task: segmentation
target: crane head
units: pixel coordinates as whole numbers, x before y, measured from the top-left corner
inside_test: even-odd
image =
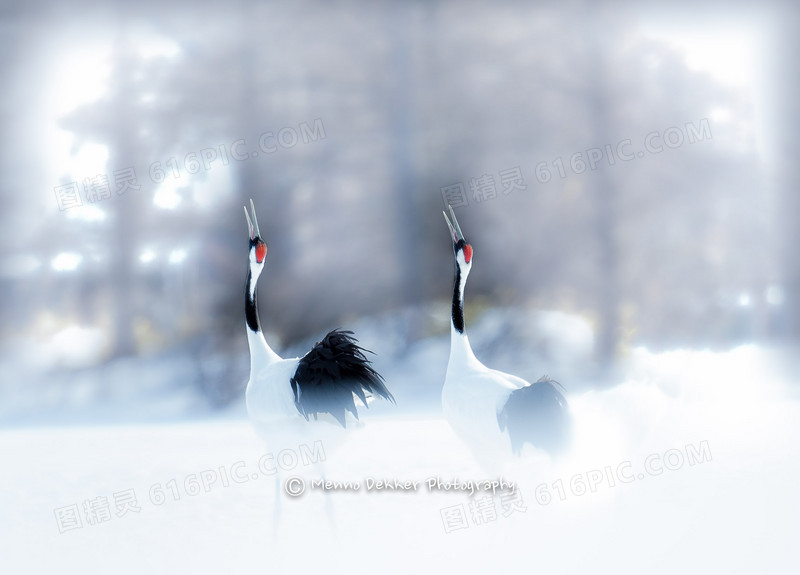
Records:
[[[442,212],[444,216],[452,237],[454,253],[457,260],[462,257],[466,266],[470,266],[472,258],[473,252],[471,245],[467,243],[461,230],[452,207],[448,205],[452,221],[448,217],[446,212]]]
[[[250,203],[252,214],[252,221],[245,205],[244,210],[249,230],[251,259],[255,257],[255,262],[259,264],[263,264],[267,253],[267,247],[260,235],[254,204],[252,199],[250,199]]]

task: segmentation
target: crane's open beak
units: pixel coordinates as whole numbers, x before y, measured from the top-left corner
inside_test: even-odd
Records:
[[[448,205],[452,219],[452,224],[445,211],[442,211],[449,229],[453,238],[454,243],[458,243],[459,240],[464,240],[464,237],[456,218],[452,206]]]
[[[257,237],[260,237],[260,234],[255,210],[252,198],[250,202],[252,214],[252,221],[245,205],[244,208],[243,206],[249,229],[250,239],[253,240]]]

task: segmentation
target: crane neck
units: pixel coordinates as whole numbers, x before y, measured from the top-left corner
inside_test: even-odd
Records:
[[[251,373],[254,366],[269,364],[281,359],[269,346],[266,342],[261,329],[260,321],[257,306],[257,285],[258,275],[254,276],[252,268],[249,269],[245,288],[245,310],[247,333],[251,359]]]
[[[462,271],[457,261],[455,274],[451,316],[451,340],[450,361],[458,364],[477,365],[480,363],[475,356],[473,352],[465,330],[464,313],[464,297],[467,274]]]
[[[463,274],[460,267],[456,261],[454,284],[452,299],[451,316],[451,326],[456,333],[460,334],[464,334],[465,327],[464,322],[464,296],[466,280],[466,274]]]

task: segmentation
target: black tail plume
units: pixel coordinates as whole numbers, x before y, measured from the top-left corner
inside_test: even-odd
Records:
[[[386,387],[382,376],[374,370],[365,354],[370,352],[360,347],[352,332],[336,329],[330,332],[301,359],[291,382],[296,408],[307,419],[312,415],[316,420],[318,413],[330,413],[344,428],[346,412],[349,411],[358,420],[358,415],[354,400],[355,395],[367,406],[367,395],[377,395],[395,404],[393,396]]]
[[[525,442],[555,455],[567,447],[570,435],[570,420],[567,403],[561,391],[561,385],[545,376],[533,384],[513,391],[498,416],[498,422],[502,431],[508,428],[512,450],[518,454]]]

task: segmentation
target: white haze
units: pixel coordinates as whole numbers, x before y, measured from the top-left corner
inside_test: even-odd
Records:
[[[796,478],[800,469],[800,408],[795,383],[786,377],[779,352],[748,345],[723,352],[677,350],[655,354],[641,348],[632,351],[616,386],[601,390],[574,390],[568,395],[577,427],[572,450],[558,461],[530,451],[506,469],[504,479],[516,481],[526,509],[503,515],[499,498],[493,499],[497,517],[476,525],[468,506],[479,501],[461,493],[428,493],[425,479],[500,479],[479,467],[436,410],[403,406],[403,373],[438,373],[446,340],[434,339],[410,361],[382,365],[398,392],[398,408],[384,408],[375,403],[346,443],[324,451],[325,462],[304,466],[296,448],[297,467],[281,474],[305,478],[361,482],[359,492],[308,493],[295,500],[281,493],[281,514],[276,524],[274,478],[258,471],[258,460],[269,451],[237,408],[223,418],[185,420],[174,424],[126,424],[91,427],[19,428],[0,432],[5,464],[0,479],[0,506],[5,520],[0,528],[0,567],[4,573],[229,573],[249,571],[272,573],[488,573],[634,573],[786,573],[793,561],[791,548],[798,529]],[[108,521],[75,529],[60,533],[56,510],[105,496],[112,512]],[[419,491],[409,493],[365,492],[367,477],[419,481]],[[134,489],[140,510],[117,517],[114,506],[115,493]],[[447,532],[441,510],[464,504],[467,527]],[[223,485],[220,468],[230,471],[239,461],[246,480]],[[174,478],[177,501],[166,484]]]

